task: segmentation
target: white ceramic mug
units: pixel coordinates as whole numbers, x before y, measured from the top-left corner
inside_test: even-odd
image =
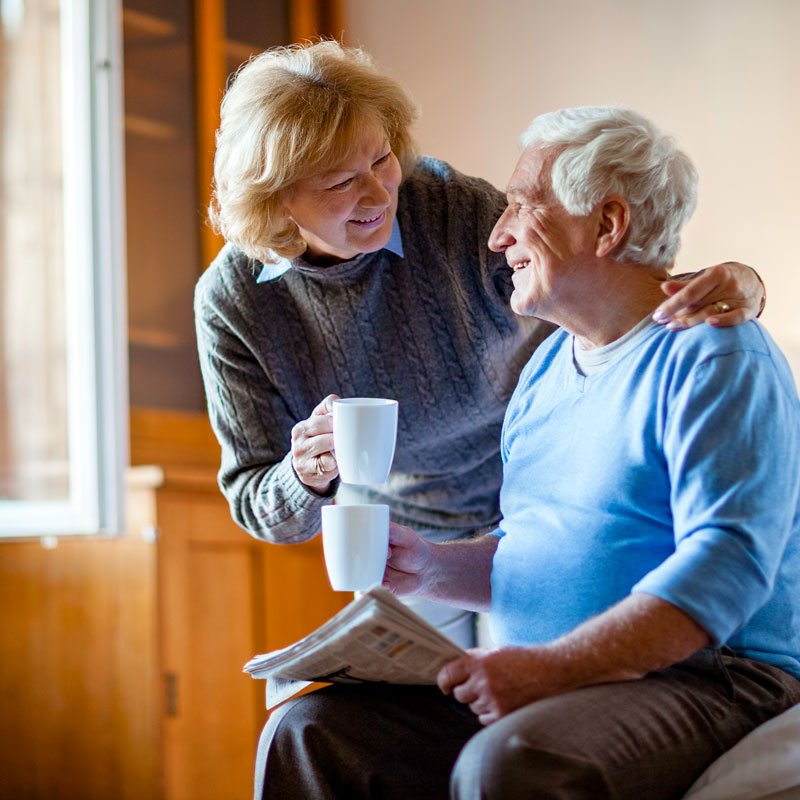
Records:
[[[334,453],[338,464],[340,479],[346,483],[365,485],[383,484],[387,479],[391,468],[396,443],[398,404],[396,400],[373,398],[347,398],[333,400],[333,427]]]
[[[361,505],[332,505],[324,506],[321,513],[324,556],[331,586],[336,591],[355,591],[368,589],[382,581],[388,553],[389,531],[389,506],[381,504],[365,504]]]

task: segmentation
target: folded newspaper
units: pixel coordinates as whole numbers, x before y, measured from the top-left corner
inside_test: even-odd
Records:
[[[287,648],[254,657],[244,667],[244,671],[259,679],[267,679],[267,708],[272,708],[313,682],[337,682],[348,683],[379,682],[428,685],[435,684],[438,671],[448,662],[464,654],[462,649],[401,602],[387,589],[376,586],[357,598],[314,632]]]

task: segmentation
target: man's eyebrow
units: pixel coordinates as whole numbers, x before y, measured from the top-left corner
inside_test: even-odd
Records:
[[[524,189],[521,187],[512,185],[507,187],[505,193],[508,200],[513,198],[532,199],[533,197],[529,190]]]

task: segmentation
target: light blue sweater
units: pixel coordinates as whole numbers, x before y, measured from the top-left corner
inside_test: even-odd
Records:
[[[628,341],[603,368],[584,377],[573,357],[573,337],[558,330],[533,355],[510,402],[503,429],[504,480],[501,493],[502,519],[492,575],[492,632],[498,643],[530,644],[554,639],[633,592],[653,594],[683,609],[709,632],[715,644],[727,644],[738,653],[777,665],[800,677],[800,405],[789,368],[777,347],[758,323],[716,330],[704,325],[676,334],[652,324]]]

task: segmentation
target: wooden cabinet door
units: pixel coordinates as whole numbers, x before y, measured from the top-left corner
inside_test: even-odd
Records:
[[[244,664],[255,654],[283,647],[317,627],[351,599],[347,593],[333,593],[328,584],[319,538],[302,545],[275,546],[254,540],[231,521],[228,506],[211,481],[204,492],[167,483],[157,494],[160,640],[164,695],[163,712],[165,797],[169,800],[245,800],[252,796],[252,778],[257,741],[267,716],[264,699],[265,683],[241,672]]]

